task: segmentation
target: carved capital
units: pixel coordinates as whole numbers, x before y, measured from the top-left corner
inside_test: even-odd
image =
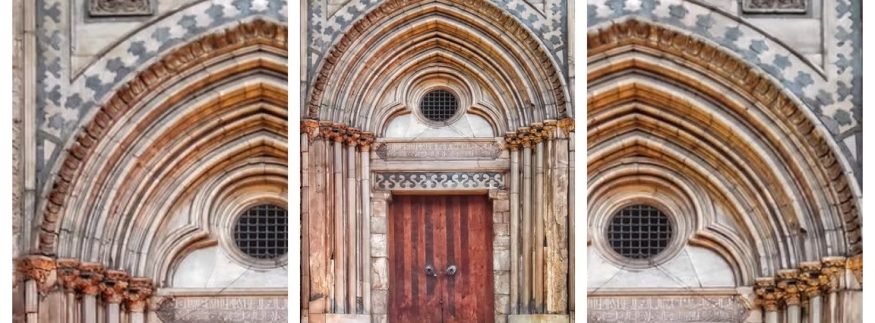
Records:
[[[129,311],[136,312],[143,312],[148,305],[153,293],[154,289],[151,278],[141,277],[130,278],[125,295],[125,304]]]
[[[783,270],[780,270],[777,275],[777,287],[784,293],[783,302],[788,305],[799,305],[801,300],[801,287],[803,287],[799,279],[800,273],[798,269],[787,269]]]
[[[79,276],[76,282],[76,288],[80,293],[93,296],[100,293],[100,283],[103,279],[104,268],[101,264],[95,263],[81,263],[79,266]]]
[[[57,278],[55,269],[57,264],[56,264],[55,260],[49,257],[38,255],[32,255],[17,259],[16,270],[25,281],[30,280],[35,281],[39,292],[44,295],[54,286]]]
[[[118,270],[107,270],[104,275],[104,279],[100,283],[100,289],[103,300],[108,303],[117,304],[121,303],[124,299],[128,284],[129,277],[125,272]]]
[[[361,132],[360,136],[358,139],[358,144],[360,151],[365,152],[369,151],[370,150],[370,146],[374,144],[375,139],[375,135],[373,133],[367,132]]]
[[[854,256],[847,258],[846,263],[848,270],[851,270],[858,282],[862,285],[863,283],[863,264],[862,253]]]
[[[557,126],[561,131],[567,135],[574,131],[575,127],[575,122],[573,118],[564,118],[557,121]]]
[[[816,261],[814,262],[805,262],[800,265],[800,273],[799,278],[801,283],[800,286],[802,292],[807,297],[813,297],[819,295],[830,282],[830,276],[822,274],[822,266],[821,262]]]
[[[526,127],[521,127],[517,132],[517,137],[521,146],[524,148],[530,148],[533,144],[532,139],[529,135],[530,131],[530,128]]]
[[[346,128],[345,134],[343,139],[346,144],[354,147],[358,145],[359,138],[361,137],[361,132],[354,128]]]
[[[307,119],[301,121],[300,131],[308,136],[308,139],[312,141],[313,140],[319,137],[321,133],[320,128],[320,123],[316,120],[311,119]]]
[[[57,259],[57,275],[59,284],[63,287],[66,292],[75,292],[79,275],[79,270],[80,262],[75,259]]]
[[[504,137],[505,143],[505,147],[506,147],[511,151],[515,151],[519,149],[521,145],[521,141],[520,140],[515,132],[507,132]]]
[[[846,258],[842,257],[827,257],[822,260],[822,267],[821,269],[822,273],[828,277],[830,281],[828,285],[824,287],[827,292],[833,292],[838,290],[839,284],[839,278],[841,273],[843,272],[846,265]]]
[[[783,292],[779,289],[778,289],[774,278],[767,277],[765,278],[758,278],[755,283],[754,287],[754,291],[756,295],[756,303],[767,311],[777,311],[779,303],[783,296]]]

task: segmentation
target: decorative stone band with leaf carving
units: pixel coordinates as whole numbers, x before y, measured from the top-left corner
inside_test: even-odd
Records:
[[[431,172],[397,172],[395,173],[376,173],[375,188],[382,190],[405,189],[495,189],[504,188],[505,185],[504,174],[496,172],[455,172],[451,173]]]

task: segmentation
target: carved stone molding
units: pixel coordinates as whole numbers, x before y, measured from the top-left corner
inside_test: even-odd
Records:
[[[59,283],[66,292],[75,292],[77,286],[77,282],[79,278],[79,270],[80,262],[75,259],[57,259],[57,274]]]
[[[288,38],[288,27],[259,19],[251,21],[239,24],[216,33],[192,40],[187,44],[178,48],[144,69],[107,99],[89,122],[75,135],[76,141],[68,148],[68,153],[60,163],[60,169],[55,177],[41,221],[41,232],[39,236],[39,252],[45,255],[54,255],[60,217],[80,172],[88,162],[94,151],[112,126],[133,107],[141,104],[159,88],[166,87],[168,82],[174,82],[179,76],[195,68],[202,68],[202,62],[219,55],[223,55],[242,48],[257,46],[283,51],[287,50]]]
[[[120,304],[125,299],[125,295],[128,285],[128,274],[122,271],[116,270],[107,270],[104,275],[104,279],[99,283],[100,287],[101,295],[104,301],[105,302],[113,304]]]
[[[809,0],[743,0],[742,8],[745,13],[805,13],[807,10]]]
[[[830,280],[830,283],[824,287],[827,292],[832,292],[837,290],[839,286],[839,276],[843,271],[846,265],[846,259],[843,257],[828,257],[823,259],[823,263],[821,269],[823,274],[828,276]]]
[[[754,291],[757,297],[756,302],[757,304],[767,311],[777,311],[779,303],[783,297],[783,293],[777,286],[774,278],[767,277],[765,278],[758,278],[755,283],[754,287]]]
[[[336,142],[342,142],[357,147],[369,147],[373,144],[375,137],[371,132],[364,132],[344,124],[325,121],[318,121],[311,119],[306,119],[301,121],[301,132],[306,134],[311,141],[319,137]]]
[[[149,300],[150,300],[154,291],[154,287],[151,279],[143,277],[130,278],[125,295],[125,303],[128,310],[134,312],[143,312],[149,304]]]
[[[527,127],[521,127],[516,131],[506,133],[504,137],[508,149],[515,150],[521,147],[529,147],[545,140],[561,135],[567,136],[574,131],[574,118],[564,118],[559,120],[546,120],[540,123],[534,123]]]
[[[81,263],[79,267],[79,276],[76,282],[76,289],[81,293],[85,295],[91,295],[93,296],[99,294],[101,290],[100,284],[103,279],[104,268],[103,265],[96,263]]]
[[[493,172],[395,172],[391,173],[376,173],[375,188],[381,190],[404,189],[496,189],[504,188],[505,181],[503,173]]]
[[[823,273],[822,267],[822,263],[818,261],[806,262],[800,264],[800,275],[799,273],[800,288],[801,292],[807,297],[813,297],[819,295],[824,289],[824,287],[830,284],[830,276]]]
[[[89,14],[94,17],[132,16],[152,15],[152,6],[149,0],[90,0],[88,8]]]
[[[52,289],[57,279],[55,268],[56,270],[56,262],[52,258],[36,255],[19,258],[16,264],[16,270],[25,281],[32,280],[36,282],[38,290],[43,295]]]
[[[778,288],[783,292],[783,303],[787,305],[799,305],[801,302],[801,284],[799,280],[799,270],[795,269],[786,269],[778,272],[776,282]]]

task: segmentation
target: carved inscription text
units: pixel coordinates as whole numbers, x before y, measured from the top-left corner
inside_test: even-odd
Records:
[[[386,160],[485,160],[497,158],[501,152],[502,148],[499,144],[493,141],[481,141],[479,142],[389,142],[380,143],[376,146],[375,151],[380,158]]]
[[[805,13],[807,9],[807,2],[810,0],[743,0],[743,11],[749,13]]]
[[[271,323],[288,322],[287,313],[287,305],[288,301],[286,297],[268,296],[223,296],[221,297],[177,297],[165,300],[159,307],[157,313],[162,322],[169,323],[217,323],[221,322],[232,323]]]
[[[741,322],[747,315],[748,311],[742,300],[735,296],[689,295],[691,296],[612,296],[608,297],[592,296],[588,297],[588,322],[689,322],[706,323]]]

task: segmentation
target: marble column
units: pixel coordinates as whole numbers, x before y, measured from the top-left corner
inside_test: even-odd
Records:
[[[532,218],[532,165],[531,142],[528,138],[524,137],[521,144],[523,145],[522,156],[523,181],[522,214],[522,227],[528,231],[533,227]],[[521,296],[521,313],[529,313],[531,309],[532,257],[532,253],[533,237],[527,234],[522,236],[522,251],[523,273],[520,285],[522,289]]]
[[[334,152],[333,175],[334,173],[334,225],[335,229],[334,234],[334,300],[333,298],[334,308],[333,313],[346,313],[346,309],[345,305],[346,301],[345,270],[344,263],[345,258],[344,231],[344,211],[342,167],[343,163],[342,152],[343,134],[333,133],[332,136]]]
[[[106,323],[121,323],[121,303],[124,299],[128,284],[128,276],[125,272],[117,270],[107,270],[104,274],[104,278],[100,285],[102,299],[106,307]]]
[[[519,200],[519,184],[520,179],[519,168],[519,141],[516,137],[516,133],[508,133],[506,136],[506,143],[510,153],[510,203],[510,246],[511,250],[510,273],[510,314],[518,314],[519,264]]]
[[[48,293],[55,283],[54,277],[52,274],[56,269],[56,263],[53,258],[37,255],[33,255],[18,259],[15,264],[17,274],[24,279],[25,311],[27,323],[38,323],[40,315],[40,296]]]
[[[143,277],[130,278],[125,295],[125,306],[129,315],[128,323],[145,323],[146,316],[144,312],[153,293],[153,287],[151,279]]]
[[[837,293],[840,286],[840,275],[845,266],[845,257],[825,257],[822,261],[821,273],[829,280],[823,287],[823,292],[825,296],[826,304],[826,318],[825,322],[834,323],[839,323]]]
[[[346,165],[346,190],[345,194],[346,200],[345,208],[346,214],[346,223],[347,227],[346,232],[343,236],[347,239],[347,258],[346,262],[347,268],[347,309],[348,313],[352,314],[356,313],[357,302],[356,298],[357,294],[357,267],[359,255],[357,253],[356,203],[358,195],[355,176],[356,171],[357,144],[359,133],[348,130],[344,138],[346,146],[346,152],[347,158]]]
[[[822,274],[821,262],[815,261],[813,262],[804,262],[800,264],[800,284],[802,292],[808,301],[808,308],[807,315],[809,323],[820,323],[823,321],[822,306],[822,300],[821,293],[824,285],[828,283],[828,277]]]
[[[81,317],[80,323],[97,323],[97,314],[98,310],[96,296],[101,293],[101,288],[100,284],[103,279],[104,269],[102,265],[95,263],[81,263],[79,267],[79,277],[76,283],[77,289],[82,296],[80,313]]]
[[[76,283],[79,276],[79,269],[80,261],[73,259],[59,259],[57,262],[57,273],[58,281],[65,295],[65,303],[64,322],[71,323],[76,322],[76,309],[78,302],[76,298]]]
[[[543,313],[544,287],[544,248],[543,244],[545,231],[544,228],[545,223],[544,218],[545,214],[544,181],[544,157],[545,143],[543,138],[540,133],[541,125],[536,125],[536,132],[534,135],[536,141],[535,148],[535,161],[534,200],[532,214],[534,218],[534,238],[533,249],[534,255],[532,260],[533,266],[533,295],[534,309],[535,313]]]
[[[363,313],[367,314],[371,313],[371,292],[370,273],[371,263],[370,240],[371,233],[370,226],[370,208],[371,204],[370,199],[371,192],[370,185],[370,147],[373,142],[373,135],[365,133],[360,137],[359,145],[361,165],[361,217],[362,229],[361,242],[362,280],[362,299]]]
[[[760,306],[763,312],[763,323],[778,323],[778,306],[782,298],[782,291],[777,286],[774,278],[768,277],[763,278],[758,278],[755,283],[754,290],[757,298],[757,302]]]
[[[786,323],[801,323],[801,312],[800,308],[801,300],[801,294],[799,276],[799,269],[785,269],[779,271],[777,277],[778,277],[777,284],[778,288],[782,290],[783,294],[783,300],[786,310]]]

